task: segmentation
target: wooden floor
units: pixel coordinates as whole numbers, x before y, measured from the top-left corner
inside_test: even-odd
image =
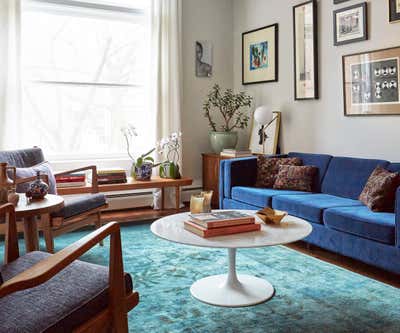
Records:
[[[305,254],[335,265],[339,266],[354,272],[396,287],[400,289],[400,275],[394,274],[377,268],[347,257],[322,249],[316,246],[311,246],[303,242],[297,242],[286,246],[290,248]],[[161,211],[156,211],[149,207],[150,208],[144,208],[121,211],[103,212],[102,217],[103,222],[116,221],[120,222],[141,223],[148,221],[150,222],[155,219],[172,214],[177,212],[173,209]],[[180,209],[181,212],[188,211],[188,208]]]

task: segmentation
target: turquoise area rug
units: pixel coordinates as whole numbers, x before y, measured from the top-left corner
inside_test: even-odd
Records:
[[[189,289],[194,280],[211,275],[225,273],[227,268],[227,255],[225,250],[204,249],[175,244],[158,238],[150,232],[150,225],[128,225],[122,227],[122,236],[125,270],[133,275],[135,289],[140,293],[141,303],[129,313],[130,332],[163,333],[181,332],[212,333],[317,332],[400,332],[400,290],[297,252],[281,246],[267,248],[238,250],[237,261],[238,272],[250,274],[267,279],[275,286],[276,294],[269,302],[251,307],[229,309],[206,305],[192,298]],[[109,245],[107,241],[104,247],[98,246],[81,258],[89,262],[108,265]],[[55,243],[57,251],[90,232],[83,231],[68,234],[57,238]]]

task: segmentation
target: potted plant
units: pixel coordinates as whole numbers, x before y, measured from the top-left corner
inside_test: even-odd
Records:
[[[173,133],[167,137],[164,138],[159,142],[157,144],[159,154],[162,154],[166,160],[160,164],[160,168],[159,173],[160,177],[165,178],[177,179],[181,178],[179,163],[180,156],[179,155],[179,150],[181,146],[180,142],[182,134],[181,131],[177,133]]]
[[[248,125],[249,117],[248,112],[251,107],[253,98],[244,92],[234,93],[232,89],[228,89],[222,92],[220,86],[216,83],[209,93],[203,105],[204,115],[208,120],[211,131],[209,135],[211,146],[215,153],[219,153],[224,149],[232,149],[236,147],[238,139],[238,134],[236,129],[245,129]],[[217,126],[215,119],[218,114],[222,121],[222,125]]]

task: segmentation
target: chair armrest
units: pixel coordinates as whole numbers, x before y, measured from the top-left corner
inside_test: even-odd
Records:
[[[398,248],[400,248],[400,188],[399,186],[396,192],[395,209],[395,227],[396,239],[395,243]]]
[[[75,173],[75,172],[91,170],[92,174],[92,180],[91,185],[92,189],[92,193],[99,193],[98,182],[97,167],[93,165],[89,166],[87,166],[71,170],[64,171],[60,172],[54,174],[55,177],[65,175],[71,173]]]
[[[6,216],[5,222],[6,226],[5,240],[5,244],[4,263],[6,264],[15,260],[19,257],[18,239],[16,223],[15,207],[9,203],[4,205],[0,206],[0,216]]]
[[[222,202],[223,198],[231,198],[231,190],[233,186],[254,186],[256,181],[257,171],[257,157],[247,157],[245,158],[222,160],[220,163],[220,181],[219,185],[220,207],[223,207]]]
[[[33,182],[37,177],[35,176],[31,176],[33,177],[27,177],[23,178],[15,179],[15,184],[18,185],[29,182]],[[42,174],[41,173],[40,178],[48,184],[49,184],[49,179],[47,174]]]

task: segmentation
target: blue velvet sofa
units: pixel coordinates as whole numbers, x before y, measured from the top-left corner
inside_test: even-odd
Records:
[[[292,152],[285,156],[302,158],[304,165],[312,165],[318,167],[319,171],[317,182],[314,193],[295,191],[279,190],[255,187],[257,168],[257,159],[253,157],[221,161],[220,168],[220,208],[225,209],[246,209],[257,210],[267,206],[277,209],[286,211],[290,214],[304,219],[311,223],[314,231],[304,240],[309,243],[390,271],[400,275],[400,187],[397,191],[395,213],[376,213],[371,211],[359,201],[358,197],[372,172],[378,165],[392,171],[400,171],[400,163],[393,163],[384,160],[341,157],[334,157],[329,155],[301,153]]]

